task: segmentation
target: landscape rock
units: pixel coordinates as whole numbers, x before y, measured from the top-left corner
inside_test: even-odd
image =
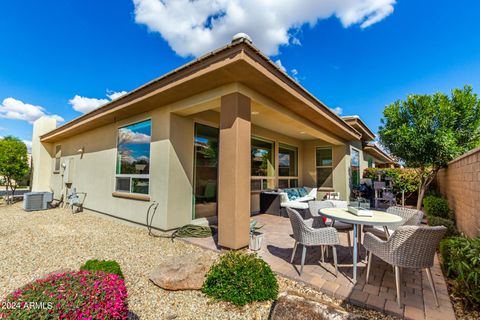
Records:
[[[358,320],[363,318],[351,314],[327,302],[312,299],[297,293],[290,293],[282,293],[274,305],[271,315],[272,320],[320,320]]]
[[[173,257],[167,261],[159,265],[154,272],[150,274],[149,279],[155,284],[163,289],[176,291],[177,290],[197,290],[201,289],[205,280],[206,273],[208,272],[214,261],[210,256],[204,255],[199,255],[195,256],[185,256]]]

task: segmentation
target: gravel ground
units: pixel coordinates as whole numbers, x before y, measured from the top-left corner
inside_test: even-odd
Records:
[[[272,302],[253,303],[240,309],[226,303],[214,302],[198,291],[183,291],[171,292],[160,289],[148,280],[148,275],[160,263],[172,256],[187,255],[202,251],[215,257],[217,254],[181,241],[172,241],[168,239],[149,237],[145,228],[131,226],[110,218],[105,218],[89,213],[81,213],[74,215],[62,209],[54,209],[29,213],[23,211],[18,203],[12,206],[0,205],[0,301],[12,291],[34,280],[54,271],[66,268],[76,270],[88,259],[118,260],[125,276],[129,297],[129,308],[132,313],[132,318],[149,319],[267,319]],[[310,294],[329,300],[321,293],[290,280],[279,278],[280,291],[292,290]],[[380,313],[347,308],[351,311],[376,319],[385,318]]]

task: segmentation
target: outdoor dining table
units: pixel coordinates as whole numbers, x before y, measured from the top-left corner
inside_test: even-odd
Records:
[[[357,273],[358,239],[358,226],[360,225],[383,226],[385,229],[389,226],[395,225],[401,222],[402,218],[399,216],[381,211],[374,210],[370,210],[373,214],[371,217],[359,216],[349,212],[346,208],[324,208],[319,210],[320,214],[325,217],[337,221],[339,221],[353,225],[353,282],[356,283]]]

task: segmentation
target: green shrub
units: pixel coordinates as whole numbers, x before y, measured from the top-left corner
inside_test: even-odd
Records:
[[[444,198],[430,195],[423,198],[423,204],[425,212],[428,216],[434,216],[447,219],[454,219],[453,211],[449,208],[448,204],[448,200]]]
[[[448,277],[453,279],[453,290],[455,295],[463,299],[467,307],[476,308],[480,308],[480,237],[473,239],[469,239],[465,237],[458,236],[445,239],[440,243],[440,251],[442,258],[442,265]]]
[[[447,228],[446,237],[454,236],[458,234],[458,232],[456,228],[455,223],[453,220],[443,218],[435,216],[429,215],[428,218],[428,224],[431,226],[444,226]]]
[[[204,293],[213,298],[219,300],[228,301],[236,305],[241,306],[254,301],[263,301],[276,299],[278,294],[278,284],[275,276],[268,264],[254,254],[230,251],[220,257],[219,261],[213,265],[208,274],[202,289]]]
[[[430,187],[425,193],[425,197],[431,196],[440,197],[441,197],[441,195],[435,187],[430,186]]]
[[[115,261],[111,260],[100,260],[92,259],[94,260],[89,260],[82,266],[81,266],[80,270],[93,271],[103,271],[109,273],[115,274],[122,278],[124,278],[124,277],[119,264]]]

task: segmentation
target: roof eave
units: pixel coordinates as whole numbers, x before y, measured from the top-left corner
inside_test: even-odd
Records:
[[[362,138],[362,134],[355,129],[309,92],[266,56],[258,49],[249,42],[240,39],[240,40],[229,44],[223,47],[202,56],[133,90],[125,95],[102,106],[94,110],[80,116],[45,134],[40,137],[43,142],[59,132],[65,131],[74,126],[78,125],[82,122],[86,123],[91,119],[98,117],[102,114],[114,108],[120,109],[123,105],[127,105],[136,99],[140,99],[150,92],[149,88],[162,82],[167,82],[168,79],[173,78],[177,74],[186,73],[195,66],[199,67],[203,64],[208,65],[207,60],[211,59],[215,56],[225,53],[232,49],[232,54],[236,52],[251,51],[267,62],[269,66],[280,72],[283,81],[288,83],[292,88],[309,98],[321,113],[333,122],[353,140]],[[171,82],[174,83],[183,77],[181,75],[180,78]]]
[[[351,126],[355,126],[359,127],[357,131],[361,131],[360,132],[364,138],[363,140],[367,141],[374,140],[376,136],[366,124],[362,121],[360,117],[356,116],[345,116],[341,118],[345,121],[345,122]]]
[[[392,157],[387,154],[382,150],[376,146],[370,145],[368,145],[364,147],[364,151],[371,154],[376,157],[378,158],[382,158],[379,160],[383,160],[386,163],[396,163],[396,162]]]

